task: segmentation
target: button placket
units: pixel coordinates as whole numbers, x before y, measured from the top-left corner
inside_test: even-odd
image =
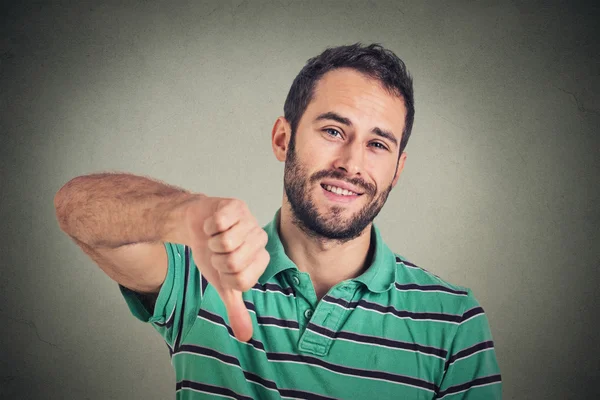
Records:
[[[319,356],[325,356],[327,353],[332,341],[332,338],[320,335],[313,331],[307,329],[302,333],[299,344],[299,350],[303,352]],[[318,326],[322,326],[326,328],[329,324],[324,321],[329,320],[332,310],[332,305],[325,302],[320,302],[314,311],[310,309],[305,310],[304,314],[307,318],[305,321],[306,324],[312,323]],[[306,316],[310,314],[310,318]]]
[[[321,301],[317,306],[313,313],[314,318],[310,320],[311,323],[320,326],[333,332],[338,332],[352,311],[352,309],[328,302]],[[319,356],[325,356],[333,344],[334,339],[317,334],[310,330],[306,330],[302,335],[299,344],[299,350]],[[357,287],[351,283],[347,283],[331,290],[328,294],[335,298],[339,298],[350,304],[355,296]],[[308,311],[309,310],[305,310],[305,315]],[[310,322],[305,320],[306,323]]]

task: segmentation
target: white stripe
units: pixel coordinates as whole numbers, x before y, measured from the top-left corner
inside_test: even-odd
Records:
[[[306,328],[313,333],[331,340],[337,340],[350,342],[360,344],[367,346],[376,346],[386,348],[413,353],[418,353],[427,356],[431,356],[437,358],[441,360],[445,360],[445,358],[437,355],[433,354],[424,353],[418,350],[413,350],[395,347],[377,343],[367,343],[345,338],[340,338],[340,337],[333,339],[331,337],[324,335],[309,328]]]
[[[481,313],[474,315],[465,320],[464,320],[459,324],[461,325],[466,322],[471,320],[471,319],[485,315],[484,312],[481,312]]]
[[[453,365],[457,362],[463,360],[465,360],[479,353],[486,351],[494,350],[494,347],[489,347],[491,348],[487,348],[479,350],[465,357],[458,358],[448,365],[448,368]]]
[[[426,272],[425,270],[420,267],[416,266],[411,266],[413,265],[406,264],[403,262],[396,262],[396,264],[397,266],[401,264],[406,267],[409,268],[414,269],[418,269],[423,271]]]
[[[259,322],[257,321],[258,324],[262,326],[274,326],[279,328],[286,329],[298,330],[299,328],[290,327],[277,325],[273,323],[265,322]],[[297,321],[280,319],[279,318],[271,316],[262,316],[265,317],[272,318],[283,321],[290,322],[295,322]],[[254,310],[248,309],[249,312],[253,312],[256,316],[256,311]]]
[[[329,304],[331,304],[337,306],[343,309],[344,310],[349,310],[350,308],[334,302],[328,301],[326,297],[324,297],[320,300]]]
[[[176,309],[176,305],[177,305],[176,303],[173,307],[173,309],[171,313],[167,319],[168,320],[165,320],[164,324],[165,324],[172,318],[174,313]]]
[[[283,295],[287,297],[293,296],[293,293],[285,293],[281,291],[275,290],[273,290],[266,288],[264,290],[252,287],[251,290],[253,290],[261,292],[266,292],[277,293]]]
[[[284,326],[277,325],[272,323],[264,322],[260,322],[259,325],[264,326],[271,326],[282,329],[288,329],[296,331],[300,329],[299,328]]]
[[[451,295],[460,296],[468,296],[468,294],[464,293],[456,293],[447,291],[439,290],[432,290],[412,289],[400,289],[396,287],[396,291],[402,292],[415,291],[433,293],[437,292]],[[455,289],[447,288],[453,290]]]
[[[439,399],[445,398],[447,396],[452,396],[458,394],[463,393],[469,390],[474,388],[483,387],[487,386],[501,383],[500,381],[496,381],[496,382],[487,383],[475,385],[461,391],[455,393],[447,394],[443,396],[438,398]]]

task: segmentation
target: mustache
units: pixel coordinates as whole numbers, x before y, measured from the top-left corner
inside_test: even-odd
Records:
[[[345,172],[338,170],[328,171],[330,170],[323,170],[313,174],[310,180],[312,184],[325,178],[329,178],[343,181],[363,189],[365,193],[371,194],[375,193],[376,189],[373,185],[366,182],[359,178],[349,178]]]

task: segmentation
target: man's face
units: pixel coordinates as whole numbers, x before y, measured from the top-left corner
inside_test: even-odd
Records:
[[[398,178],[404,164],[405,154],[398,160],[400,142],[405,123],[406,109],[402,98],[390,94],[376,81],[350,69],[339,69],[327,72],[317,84],[314,95],[299,123],[294,138],[290,140],[286,156],[284,179],[285,192],[293,213],[294,223],[309,235],[323,239],[334,239],[343,243],[358,237],[379,213]],[[351,192],[340,191],[345,188]]]

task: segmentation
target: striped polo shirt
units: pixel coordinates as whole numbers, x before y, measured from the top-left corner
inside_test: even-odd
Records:
[[[176,399],[230,398],[235,399],[368,399],[374,396],[383,399],[501,399],[501,380],[487,317],[469,289],[450,284],[392,252],[383,241],[377,226],[372,225],[371,242],[374,247],[372,263],[362,275],[336,284],[319,302],[308,274],[300,271],[286,255],[278,233],[279,209],[272,220],[264,228],[268,235],[269,264],[256,285],[242,295],[253,322],[253,336],[249,342],[240,342],[234,336],[223,304],[214,288],[204,279],[195,265],[190,249],[184,245],[165,243],[169,262],[167,275],[152,312],[146,309],[135,293],[121,286],[121,291],[133,315],[142,321],[149,322],[163,337],[168,347],[176,377]]]

